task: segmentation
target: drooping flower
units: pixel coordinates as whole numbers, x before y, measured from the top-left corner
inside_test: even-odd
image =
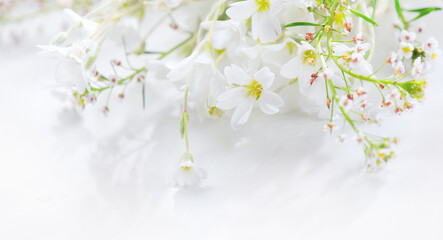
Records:
[[[265,43],[271,42],[275,40],[276,36],[281,33],[282,29],[276,14],[282,9],[282,5],[280,0],[248,0],[244,1],[233,3],[229,9],[227,9],[226,14],[232,19],[236,21],[240,21],[245,20],[252,17],[251,22],[251,28],[252,36],[254,40],[260,40],[260,42]]]
[[[324,132],[328,132],[332,134],[333,131],[338,129],[339,127],[333,122],[329,122],[323,126],[323,130]]]
[[[235,110],[231,120],[231,125],[234,130],[238,130],[241,126],[247,122],[253,107],[256,102],[262,111],[267,114],[274,114],[279,112],[279,108],[283,106],[284,102],[280,96],[272,91],[268,90],[274,80],[275,75],[270,71],[268,67],[263,67],[252,75],[249,74],[235,64],[225,67],[225,75],[228,81],[232,83],[235,87],[219,95],[217,99],[218,100],[217,107],[223,110],[229,110],[235,108]]]
[[[190,188],[194,188],[199,186],[203,180],[207,179],[207,174],[203,169],[196,167],[193,157],[190,153],[187,152],[182,155],[179,165],[174,171],[172,181],[172,185],[179,187]]]
[[[61,60],[58,64],[56,70],[56,80],[63,84],[73,85],[79,93],[83,93],[85,89],[89,89],[89,79],[85,70],[90,53],[90,52],[94,52],[95,44],[90,40],[83,40],[85,41],[75,42],[71,45],[67,47],[60,47],[52,45],[43,46],[39,45],[38,47],[42,50],[38,53],[42,55],[61,58]]]
[[[68,8],[67,8],[63,10],[63,13],[75,24],[79,24],[80,27],[86,31],[87,36],[91,36],[97,29],[98,25],[99,24],[95,22],[79,15],[75,12]]]

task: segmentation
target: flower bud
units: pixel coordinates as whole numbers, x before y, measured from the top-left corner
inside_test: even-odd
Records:
[[[312,41],[313,39],[313,34],[311,33],[306,33],[305,37],[306,41]]]
[[[345,30],[346,29],[349,33],[352,29],[352,24],[349,22],[348,22],[344,23]]]

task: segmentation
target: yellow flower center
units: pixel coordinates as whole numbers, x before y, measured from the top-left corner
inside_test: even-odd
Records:
[[[191,167],[187,166],[181,166],[181,167],[184,171],[188,171],[191,170]]]
[[[249,85],[245,86],[247,89],[247,96],[253,96],[257,100],[259,99],[261,94],[263,90],[263,89],[262,85],[255,80],[253,80]]]
[[[436,55],[436,53],[432,53],[431,58],[432,60],[435,59]]]
[[[315,64],[316,60],[317,60],[317,56],[314,50],[310,49],[308,50],[307,50],[303,53],[303,57],[304,63],[310,64],[311,65]]]
[[[403,50],[403,52],[407,53],[411,51],[412,50],[408,47],[404,47]]]
[[[269,1],[271,0],[256,0],[256,1],[258,8],[258,12],[261,12],[266,11],[270,9],[270,5]]]

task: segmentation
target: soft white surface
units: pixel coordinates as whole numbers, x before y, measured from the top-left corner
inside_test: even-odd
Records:
[[[377,174],[365,174],[361,149],[354,143],[339,144],[321,130],[323,123],[301,113],[289,113],[273,116],[268,116],[255,111],[247,125],[238,132],[231,131],[229,120],[198,119],[195,112],[191,112],[190,140],[192,152],[199,166],[207,170],[209,177],[204,188],[197,190],[179,190],[168,186],[172,172],[185,146],[178,133],[179,93],[169,89],[168,83],[152,81],[147,87],[148,107],[142,110],[139,86],[133,85],[124,101],[112,98],[110,114],[105,118],[98,107],[91,107],[79,112],[54,95],[53,77],[56,61],[37,56],[34,45],[47,43],[47,34],[24,41],[18,46],[3,42],[0,51],[0,136],[0,239],[78,240],[101,239],[443,239],[443,140],[443,97],[442,66],[441,61],[429,79],[431,83],[425,103],[412,113],[385,122],[379,132],[400,136],[401,142],[397,149],[398,157]],[[426,19],[430,30],[443,16],[439,13]],[[443,37],[441,28],[433,34],[441,41]]]

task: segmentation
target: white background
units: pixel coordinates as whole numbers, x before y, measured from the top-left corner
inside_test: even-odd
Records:
[[[1,39],[0,55],[0,239],[78,240],[89,239],[356,239],[443,239],[443,65],[439,60],[430,76],[425,102],[411,113],[387,119],[378,131],[383,134],[398,136],[401,140],[396,150],[398,157],[377,173],[367,174],[364,168],[362,151],[354,142],[340,144],[321,130],[324,122],[301,113],[294,112],[270,116],[254,112],[247,126],[235,133],[230,129],[229,120],[199,119],[196,112],[191,112],[190,140],[192,152],[198,165],[208,171],[208,179],[203,188],[195,190],[181,190],[169,186],[171,175],[184,148],[184,142],[179,138],[178,125],[180,102],[177,91],[169,89],[170,85],[160,81],[147,82],[148,107],[144,111],[141,107],[140,86],[132,85],[124,102],[112,97],[110,113],[105,117],[98,106],[79,111],[55,94],[54,73],[57,62],[37,55],[36,44],[45,44],[58,29],[51,27],[61,15],[55,14],[36,21],[29,21],[18,25],[22,35],[20,44]],[[425,18],[425,36],[434,36],[443,43],[442,12]],[[388,51],[395,41],[389,27],[379,30],[378,49]],[[388,56],[386,52],[375,58],[374,65]]]

